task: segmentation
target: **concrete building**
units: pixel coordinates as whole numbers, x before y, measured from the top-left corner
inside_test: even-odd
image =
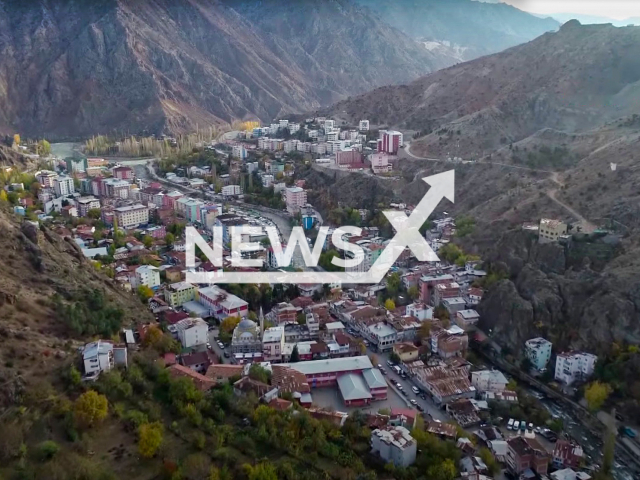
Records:
[[[363,132],[364,131],[368,131],[370,128],[370,124],[369,120],[360,120],[359,123],[359,131]]]
[[[525,341],[525,356],[530,360],[532,367],[539,371],[544,371],[551,357],[552,345],[549,341],[541,337],[532,339]]]
[[[396,343],[393,347],[393,352],[396,353],[402,362],[406,363],[418,360],[419,356],[419,348],[412,343],[404,342],[406,343]]]
[[[201,318],[186,318],[169,327],[170,331],[175,330],[178,338],[184,348],[191,348],[200,345],[205,345],[208,341],[208,324]]]
[[[264,331],[262,339],[263,355],[265,361],[278,362],[282,361],[282,357],[285,341],[285,330],[284,326],[278,326],[269,328]]]
[[[112,173],[114,178],[121,180],[129,181],[133,181],[134,177],[134,172],[132,168],[127,166],[118,166],[112,169]]]
[[[55,193],[57,197],[70,195],[75,191],[73,178],[68,176],[59,176],[53,180],[53,186]]]
[[[369,156],[369,160],[371,164],[371,167],[374,173],[377,174],[388,172],[392,170],[392,166],[389,161],[390,158],[388,153],[382,152],[380,153],[376,153]]]
[[[382,352],[392,350],[397,340],[397,333],[395,329],[385,323],[379,322],[368,327],[366,333],[372,344],[378,351]]]
[[[378,140],[378,153],[384,152],[389,154],[396,155],[398,152],[399,148],[403,146],[403,133],[396,131],[392,131],[382,130],[379,132],[380,136]]]
[[[338,387],[344,402],[346,406],[360,406],[369,405],[373,397],[368,389],[363,376],[355,373],[346,373],[337,378]]]
[[[76,200],[76,204],[78,212],[78,215],[82,217],[87,216],[88,212],[93,209],[100,209],[100,201],[91,195],[86,197],[81,197]]]
[[[165,299],[169,304],[171,306],[175,308],[180,306],[187,302],[195,300],[197,291],[194,285],[184,282],[170,284],[165,290]]]
[[[567,224],[558,220],[548,219],[541,219],[539,224],[538,237],[539,243],[557,242],[560,236],[567,234]]]
[[[477,311],[472,309],[464,309],[456,312],[455,323],[460,327],[466,330],[476,325],[480,317]]]
[[[285,201],[287,209],[291,213],[296,213],[303,207],[307,204],[307,194],[305,190],[299,187],[290,187],[285,189]]]
[[[134,205],[119,207],[114,209],[114,216],[117,222],[119,228],[129,229],[137,227],[140,225],[148,223],[149,219],[149,208],[141,204],[136,204]]]
[[[590,353],[578,352],[567,352],[556,355],[555,379],[570,385],[577,380],[584,380],[593,374],[596,362],[598,357]]]
[[[384,460],[389,463],[393,463],[397,467],[405,468],[411,465],[415,462],[417,453],[417,444],[406,428],[401,426],[388,426],[372,431],[371,440],[372,453],[379,455]]]
[[[56,179],[58,178],[58,174],[55,172],[46,170],[42,170],[36,173],[36,179],[43,187],[48,188],[54,188],[54,184]]]
[[[508,383],[508,381],[502,372],[498,370],[483,370],[481,371],[476,371],[471,373],[471,383],[479,392],[501,392],[505,390]]]
[[[222,187],[221,194],[224,196],[234,196],[241,195],[243,194],[241,185],[228,185]]]
[[[68,157],[65,160],[66,168],[68,173],[85,173],[88,167],[87,158],[83,157],[78,158]]]
[[[86,375],[93,375],[108,371],[118,365],[127,366],[127,349],[125,344],[119,345],[109,341],[101,340],[86,344],[83,350],[83,362]]]
[[[243,160],[247,158],[247,150],[242,144],[232,145],[232,157],[237,158]]]
[[[314,388],[336,385],[338,377],[346,373],[361,373],[365,370],[374,368],[368,356],[363,356],[335,358],[323,360],[315,360],[284,364],[286,366],[302,373],[305,375],[310,386]]]
[[[363,158],[362,153],[355,149],[350,149],[346,150],[341,150],[336,153],[336,164],[340,167],[348,167],[354,165],[361,165],[363,162]]]
[[[507,440],[508,448],[506,458],[509,470],[518,475],[527,470],[530,469],[541,475],[546,475],[550,457],[542,445],[534,438],[528,438],[521,436],[517,436]]]
[[[246,317],[248,314],[248,303],[242,299],[234,295],[229,293],[217,286],[209,286],[209,287],[197,289],[197,299],[203,306],[207,307],[215,318],[221,321],[230,316],[235,316]]]
[[[135,270],[136,286],[145,285],[155,290],[161,283],[159,271],[157,267],[150,265],[144,265],[139,267]]]

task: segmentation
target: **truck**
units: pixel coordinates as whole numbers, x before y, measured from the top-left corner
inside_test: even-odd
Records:
[[[402,372],[399,366],[395,365],[392,367],[395,372],[396,372],[396,374],[400,375]]]

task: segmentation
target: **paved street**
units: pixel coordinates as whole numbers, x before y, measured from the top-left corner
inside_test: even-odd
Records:
[[[406,398],[410,399],[415,399],[420,406],[424,408],[425,420],[429,420],[428,416],[435,420],[445,422],[450,420],[449,414],[437,407],[427,394],[426,401],[417,396],[411,391],[411,388],[414,384],[411,378],[403,379],[394,372],[386,363],[389,359],[389,352],[376,352],[368,348],[367,353],[370,357],[375,356],[379,364],[381,364],[386,373],[386,378],[394,384],[400,383],[409,394]],[[393,389],[390,386],[390,391]]]
[[[218,327],[214,329],[209,331],[208,335],[209,341],[211,345],[211,349],[216,355],[219,359],[220,363],[230,363],[230,359],[224,357],[224,350],[220,349],[217,343]]]

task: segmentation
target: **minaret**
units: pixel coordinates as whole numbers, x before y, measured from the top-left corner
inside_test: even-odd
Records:
[[[260,332],[261,337],[264,333],[264,318],[262,306],[260,308],[259,318]]]

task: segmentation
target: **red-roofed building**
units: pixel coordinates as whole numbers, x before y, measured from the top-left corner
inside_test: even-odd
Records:
[[[285,411],[291,408],[292,406],[292,402],[281,398],[273,398],[267,405],[272,408],[279,411]]]
[[[169,372],[172,377],[184,377],[189,378],[194,381],[196,387],[201,391],[207,391],[215,385],[215,382],[211,379],[189,368],[179,364],[175,364],[168,368]]]
[[[553,464],[558,468],[565,468],[569,467],[574,469],[579,467],[583,458],[584,454],[581,446],[569,442],[565,440],[558,440],[555,445],[553,453]]]
[[[189,318],[188,314],[184,312],[177,312],[171,311],[173,312],[165,312],[164,315],[164,319],[169,325],[173,325],[180,321],[184,319]]]
[[[163,357],[166,368],[167,367],[174,365],[177,363],[176,354],[171,352],[167,353],[163,356]]]
[[[519,474],[530,468],[540,475],[546,475],[550,457],[544,448],[538,441],[533,438],[528,438],[517,436],[507,440],[508,446],[506,459],[510,470],[517,474]]]

